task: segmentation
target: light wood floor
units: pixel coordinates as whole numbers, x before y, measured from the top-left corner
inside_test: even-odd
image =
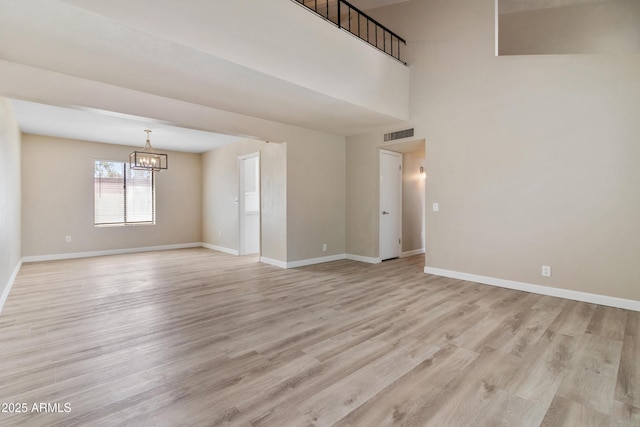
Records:
[[[240,258],[204,249],[182,250],[30,264],[23,265],[0,318],[0,403],[28,403],[29,413],[0,413],[0,425],[57,426],[81,425],[100,426],[126,425],[343,426],[424,425],[443,426],[640,426],[640,313],[509,290],[423,274],[423,256],[385,262],[376,266],[345,260],[288,271],[257,263],[256,257]],[[34,403],[59,403],[61,413],[31,412]]]

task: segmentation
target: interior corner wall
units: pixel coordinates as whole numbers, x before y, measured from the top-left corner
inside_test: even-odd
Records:
[[[229,251],[239,251],[239,214],[238,210],[239,176],[238,157],[260,151],[261,191],[261,257],[286,263],[286,223],[287,219],[286,198],[287,143],[270,143],[254,140],[243,140],[214,149],[203,154],[202,158],[203,168],[203,242]]]
[[[21,134],[8,99],[0,98],[0,311],[1,309],[15,273],[19,267],[21,260],[21,166],[20,158]]]
[[[640,192],[637,184],[640,180],[640,119],[640,54],[495,56],[494,0],[415,0],[371,11],[373,17],[392,26],[409,41],[411,77],[411,120],[418,136],[427,138],[427,175],[426,206],[439,202],[439,212],[426,211],[426,263],[429,267],[562,289],[640,301]],[[552,277],[541,277],[541,265],[552,266]]]
[[[345,137],[301,129],[291,135],[287,143],[287,259],[289,262],[341,255],[345,254],[345,238],[346,228],[345,217],[346,201],[345,178]],[[323,252],[323,244],[327,244],[327,250]]]
[[[183,244],[200,243],[202,238],[202,209],[201,198],[202,174],[200,154],[173,152],[169,151],[169,169],[156,174],[156,225],[94,226],[94,195],[93,184],[94,160],[115,160],[128,161],[128,155],[135,148],[118,145],[90,142],[36,135],[24,134],[22,142],[22,217],[23,223],[22,244],[24,256],[48,256]],[[64,241],[67,234],[73,239],[69,244]]]

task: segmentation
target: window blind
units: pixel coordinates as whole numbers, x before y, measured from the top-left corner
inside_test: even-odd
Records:
[[[148,171],[132,170],[127,163],[123,162],[96,160],[94,167],[94,225],[108,225],[150,223],[155,223],[155,200],[154,177],[152,172]]]

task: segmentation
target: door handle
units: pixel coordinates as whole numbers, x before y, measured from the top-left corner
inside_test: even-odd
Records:
[[[383,210],[382,213],[382,215],[387,215],[391,213],[388,212]]]

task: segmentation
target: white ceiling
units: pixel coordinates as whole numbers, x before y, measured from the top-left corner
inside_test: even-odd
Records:
[[[92,109],[80,109],[63,107],[12,99],[11,104],[21,130],[26,133],[89,141],[143,147],[146,139],[145,129],[153,130],[150,138],[153,147],[157,149],[201,153],[241,139],[236,137],[174,126],[168,123],[146,118]]]
[[[250,119],[265,120],[341,135],[352,135],[382,126],[396,125],[400,120],[385,115],[225,60],[195,47],[143,31],[100,11],[106,3],[87,0],[0,0],[0,66],[12,67],[15,63],[29,70],[45,70],[54,82],[63,77],[81,88],[101,91],[102,99],[116,99],[124,88],[131,93],[150,95],[163,104],[162,109],[167,110],[177,104],[209,111],[214,110],[243,115]],[[144,129],[153,127],[152,143],[159,148],[201,152],[234,139],[214,133],[228,130],[216,129],[200,120],[197,132],[188,128],[199,119],[192,114],[188,120],[178,119],[173,123],[152,121],[153,126],[146,125],[150,119],[116,114],[112,112],[76,108],[60,95],[51,95],[44,101],[50,105],[37,105],[19,100],[39,101],[38,96],[25,95],[17,90],[0,90],[0,95],[13,98],[18,121],[23,131],[84,140],[94,140],[131,145],[144,140]],[[138,0],[130,6],[158,8],[170,3],[151,0]],[[398,2],[391,0],[364,0],[365,5]],[[178,22],[184,34],[192,30],[189,22]],[[233,133],[252,137],[261,135],[245,134],[241,129]],[[15,83],[5,81],[5,87],[17,87]]]

